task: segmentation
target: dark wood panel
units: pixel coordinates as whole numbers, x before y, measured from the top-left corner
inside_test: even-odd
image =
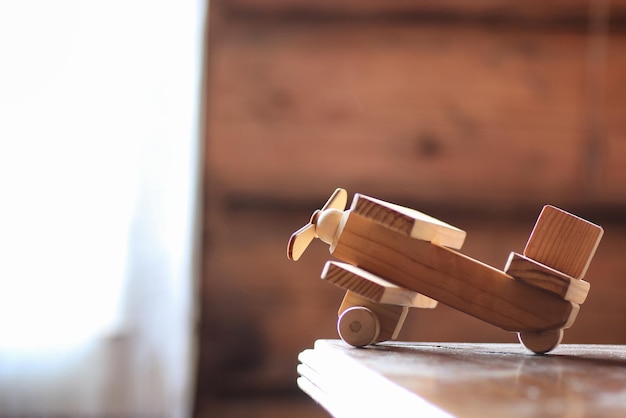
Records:
[[[218,0],[212,4],[207,116],[205,235],[201,333],[200,394],[235,394],[295,391],[297,354],[319,338],[337,338],[334,321],[344,292],[318,279],[329,252],[317,241],[297,264],[286,259],[287,237],[310,217],[310,212],[270,212],[266,209],[322,202],[338,186],[411,206],[434,208],[454,216],[446,220],[468,231],[464,253],[502,269],[510,251],[522,251],[537,212],[547,202],[572,210],[584,207],[589,215],[626,204],[626,71],[623,1],[610,3],[615,31],[602,26],[604,1],[510,2],[493,1],[389,2],[258,0]],[[605,228],[606,235],[586,277],[592,288],[574,326],[565,333],[565,343],[626,343],[626,308],[618,290],[626,274],[622,256],[626,231],[619,212]],[[399,339],[415,341],[515,342],[517,337],[442,305],[433,310],[411,310]],[[242,202],[233,213],[233,202]]]
[[[465,1],[461,0],[425,1],[397,0],[386,1],[360,0],[317,0],[217,0],[212,3],[221,10],[233,15],[269,15],[292,16],[297,15],[372,16],[386,16],[394,14],[431,16],[452,15],[462,15],[476,18],[481,17],[496,19],[510,18],[540,20],[571,19],[585,19],[588,13],[590,0],[527,1],[514,2],[498,0],[481,0]]]
[[[454,26],[467,23],[503,27],[514,25],[533,30],[545,30],[566,29],[585,32],[589,29],[589,22],[599,18],[608,21],[614,29],[623,30],[626,26],[626,0],[573,0],[541,1],[537,0],[525,1],[481,0],[465,1],[461,0],[425,1],[397,0],[386,1],[364,0],[236,0],[216,0],[211,3],[212,7],[212,18],[219,20],[223,19],[256,20],[264,19],[282,22],[289,20],[309,21],[338,20],[368,21],[387,20],[421,22],[435,22],[446,25]]]
[[[321,28],[304,26],[232,25],[212,47],[210,86],[209,142],[207,146],[208,174],[215,189],[231,193],[298,199],[325,195],[337,185],[382,197],[400,195],[427,202],[443,202],[454,205],[516,205],[543,202],[566,203],[581,200],[581,184],[587,176],[585,79],[586,37],[567,33],[538,34],[512,30],[492,31],[474,28],[457,28],[454,32],[434,26],[349,26],[334,24]]]
[[[597,125],[596,147],[595,152],[596,163],[599,168],[598,175],[592,179],[598,186],[598,192],[594,197],[598,205],[605,204],[622,206],[626,201],[626,52],[626,34],[614,34],[601,43],[598,48],[606,48],[606,62],[596,63],[598,76],[603,78],[597,82],[597,90],[596,101],[592,102],[593,108],[593,120]],[[603,58],[602,51],[599,52],[599,59]],[[622,219],[626,220],[626,215]]]

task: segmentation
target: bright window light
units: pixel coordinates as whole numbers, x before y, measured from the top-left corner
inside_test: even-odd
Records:
[[[147,187],[173,189],[167,192],[188,200],[190,189],[175,189],[190,173],[172,159],[188,158],[197,112],[197,68],[189,66],[189,56],[198,56],[197,45],[186,41],[198,26],[172,15],[171,10],[180,10],[180,16],[189,17],[191,5],[168,1],[169,7],[153,1],[37,1],[0,2],[0,231],[0,349],[51,349],[86,340],[114,328],[120,316],[119,303],[128,266],[128,236],[135,212],[139,186],[148,205],[152,191]],[[151,175],[168,166],[177,168],[166,181],[150,186]],[[152,209],[156,215],[183,216],[165,204]],[[159,235],[180,234],[177,229],[161,221]],[[180,80],[180,87],[166,84],[169,80]],[[166,161],[160,166],[150,161]],[[180,144],[171,139],[180,136]]]

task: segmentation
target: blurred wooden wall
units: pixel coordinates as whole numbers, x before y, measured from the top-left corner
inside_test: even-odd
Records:
[[[344,292],[318,279],[321,268],[329,256],[326,245],[316,241],[297,264],[286,259],[286,245],[290,234],[303,224],[337,186],[417,208],[468,231],[465,253],[502,269],[510,251],[521,251],[543,204],[551,203],[605,226],[605,236],[586,278],[593,286],[574,327],[566,332],[565,343],[626,343],[626,266],[621,253],[626,244],[626,2],[542,1],[508,2],[491,0],[414,2],[410,1],[216,0],[211,2],[208,80],[208,115],[205,174],[204,276],[202,290],[201,358],[199,380],[200,396],[260,394],[295,390],[297,354],[319,338],[336,338],[336,312]],[[401,340],[515,342],[517,337],[446,307],[410,312]]]

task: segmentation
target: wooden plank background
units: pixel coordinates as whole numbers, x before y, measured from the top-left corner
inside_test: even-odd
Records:
[[[573,2],[446,1],[442,2],[370,1],[217,0],[211,3],[207,97],[207,137],[205,159],[205,217],[199,393],[201,397],[254,395],[295,391],[296,355],[319,338],[337,338],[334,322],[343,292],[319,280],[320,270],[329,256],[324,244],[316,242],[297,264],[286,259],[286,240],[338,186],[419,209],[468,231],[464,253],[502,269],[510,251],[521,251],[543,204],[551,203],[601,224],[607,233],[586,277],[592,288],[574,327],[565,333],[565,343],[626,343],[626,309],[620,291],[626,272],[620,249],[626,245],[626,36],[623,31],[624,2]],[[441,305],[436,310],[411,311],[401,339],[421,341],[514,342],[516,337]]]

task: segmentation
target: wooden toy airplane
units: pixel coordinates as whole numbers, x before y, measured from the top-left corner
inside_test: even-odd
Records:
[[[330,253],[344,262],[328,261],[320,277],[348,291],[340,307],[337,326],[340,337],[348,344],[358,347],[397,338],[410,307],[433,308],[440,302],[508,331],[517,332],[520,342],[534,353],[541,354],[551,351],[561,342],[564,330],[573,325],[581,304],[585,301],[590,285],[583,278],[603,234],[603,228],[553,206],[544,206],[522,254],[511,253],[503,271],[459,253],[466,236],[465,231],[415,210],[358,194],[354,196],[351,207],[346,211],[348,195],[344,189],[337,189],[322,208],[314,212],[309,223],[294,233],[288,242],[288,258],[297,261],[315,237],[330,245]]]

